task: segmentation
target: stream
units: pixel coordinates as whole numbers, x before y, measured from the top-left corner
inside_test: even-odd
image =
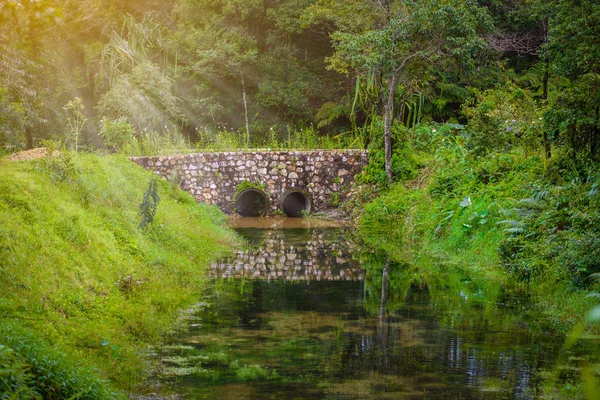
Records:
[[[418,267],[393,261],[376,249],[349,240],[346,228],[325,224],[317,225],[297,219],[264,224],[251,220],[238,220],[236,231],[251,243],[248,249],[237,251],[213,264],[208,272],[208,283],[198,304],[187,313],[186,328],[172,344],[161,350],[162,364],[173,390],[191,399],[519,399],[538,398],[545,377],[555,364],[563,339],[536,323],[525,300],[513,297],[496,284],[473,280],[458,267],[448,267],[434,261]]]

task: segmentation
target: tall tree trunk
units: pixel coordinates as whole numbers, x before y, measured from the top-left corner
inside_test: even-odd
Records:
[[[548,92],[549,70],[550,62],[548,57],[545,62],[545,68],[543,80],[543,88],[542,99],[545,105],[547,104]],[[543,141],[546,159],[551,159],[551,144],[549,139],[547,130],[543,128]]]
[[[385,167],[387,178],[388,185],[391,185],[392,181],[391,154],[392,156],[391,141],[391,125],[393,121],[393,108],[395,96],[396,82],[397,81],[396,74],[392,74],[390,82],[388,101],[385,107],[384,133],[385,153]]]
[[[247,146],[250,146],[250,133],[249,124],[248,111],[247,100],[245,84],[244,77],[242,73],[241,77],[242,89],[245,116],[246,136]]]
[[[33,136],[31,128],[28,124],[25,128],[26,140],[26,146],[27,150],[32,149],[33,149]]]

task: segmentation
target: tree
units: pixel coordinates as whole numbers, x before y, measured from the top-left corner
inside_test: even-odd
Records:
[[[600,5],[597,1],[585,0],[574,1],[560,0],[549,3],[550,14],[547,40],[542,49],[541,55],[549,60],[553,73],[570,80],[568,84],[560,88],[546,114],[546,123],[553,127],[557,133],[576,155],[598,157],[600,149]]]
[[[8,1],[0,2],[0,86],[7,89],[3,96],[21,111],[15,114],[20,116],[23,136],[12,136],[12,150],[17,150],[23,145],[28,149],[32,148],[37,140],[47,137],[47,132],[44,128],[55,112],[64,103],[54,102],[57,97],[55,88],[49,88],[47,76],[53,72],[51,68],[44,68],[45,38],[49,37],[49,32],[58,27],[64,16],[56,1],[41,1],[26,0],[22,1]],[[12,135],[17,132],[13,128]]]
[[[250,132],[247,87],[247,77],[254,65],[258,51],[257,41],[248,28],[248,22],[262,10],[262,1],[256,0],[250,1],[228,0],[211,1],[205,0],[196,1],[182,0],[177,4],[176,11],[180,24],[176,39],[182,44],[184,68],[196,81],[197,90],[208,96],[215,91],[228,91],[231,86],[230,82],[238,82],[242,98],[247,143],[250,143]]]
[[[465,73],[471,70],[479,52],[485,49],[485,43],[481,36],[491,28],[491,20],[486,10],[480,7],[473,1],[443,0],[410,1],[378,0],[355,0],[349,3],[338,0],[320,0],[311,12],[316,15],[327,15],[340,29],[331,35],[336,53],[329,59],[329,67],[337,71],[348,74],[352,71],[359,76],[367,76],[374,73],[380,76],[387,86],[384,99],[380,99],[384,105],[385,166],[388,183],[392,183],[391,150],[391,127],[397,113],[395,109],[397,88],[419,80],[430,67],[440,70],[456,68]],[[368,24],[362,22],[354,23],[355,15],[352,10],[368,10]]]
[[[21,104],[12,101],[6,88],[0,86],[0,153],[17,151],[23,148],[25,143],[25,129],[26,113]]]
[[[125,118],[140,132],[161,132],[174,130],[185,123],[185,117],[179,107],[179,101],[171,90],[173,82],[169,77],[162,74],[158,66],[150,62],[145,62],[133,67],[131,73],[119,75],[112,87],[101,97],[97,107],[100,114],[111,119]]]

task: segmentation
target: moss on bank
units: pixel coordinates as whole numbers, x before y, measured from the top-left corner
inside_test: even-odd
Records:
[[[141,355],[172,328],[180,310],[195,301],[208,263],[235,242],[235,234],[223,227],[224,217],[218,209],[197,204],[192,197],[166,182],[159,181],[160,202],[154,224],[146,229],[139,228],[138,208],[151,175],[122,157],[86,155],[66,156],[60,158],[21,162],[0,161],[0,338],[0,347],[4,371],[0,377],[0,392],[14,393],[28,386],[33,389],[30,397],[65,398],[78,394],[80,398],[110,398],[116,396],[112,391],[125,392],[139,389],[149,369]]]

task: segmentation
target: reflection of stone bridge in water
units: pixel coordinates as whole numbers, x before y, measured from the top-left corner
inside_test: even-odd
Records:
[[[310,231],[294,230],[279,231],[263,230],[264,238],[257,248],[246,251],[237,251],[230,257],[221,260],[211,266],[211,278],[246,278],[272,280],[276,279],[294,281],[359,281],[364,279],[364,272],[360,267],[358,262],[352,259],[351,244],[339,236],[333,237],[323,230]],[[304,236],[299,240],[293,240],[296,235]]]

